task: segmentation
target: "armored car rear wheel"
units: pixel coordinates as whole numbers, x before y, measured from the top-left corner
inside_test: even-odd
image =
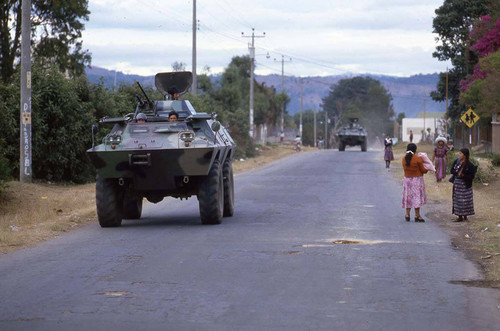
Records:
[[[232,164],[231,160],[225,160],[223,167],[223,175],[224,197],[224,204],[223,217],[229,217],[233,216],[234,212],[234,182]]]
[[[223,176],[220,162],[217,159],[213,164],[207,177],[201,182],[198,195],[200,215],[202,224],[206,225],[213,224],[220,224],[222,220],[224,205],[224,191]]]
[[[123,192],[119,187],[117,182],[109,179],[103,179],[97,176],[96,183],[96,203],[98,220],[101,227],[117,227],[121,225],[123,214]]]
[[[367,141],[365,140],[361,145],[361,150],[362,152],[366,152],[367,150]]]
[[[123,202],[123,217],[126,219],[138,219],[141,217],[142,211],[143,198],[134,198],[125,196]]]

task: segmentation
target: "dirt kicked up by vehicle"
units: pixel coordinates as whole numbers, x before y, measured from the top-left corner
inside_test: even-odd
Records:
[[[228,131],[217,121],[215,115],[196,111],[188,100],[181,100],[177,98],[188,90],[192,82],[192,72],[174,72],[170,73],[158,73],[155,77],[155,84],[166,100],[151,101],[142,89],[145,99],[138,97],[139,101],[134,112],[119,118],[104,118],[99,121],[100,125],[113,125],[112,129],[104,138],[102,143],[89,149],[87,153],[97,170],[96,189],[96,205],[99,224],[103,227],[116,227],[121,225],[123,219],[140,219],[142,211],[142,203],[144,198],[153,203],[157,203],[168,196],[182,199],[197,196],[202,224],[220,224],[224,216],[232,216],[234,212],[234,191],[232,161],[236,146]],[[92,131],[94,136],[98,129],[95,124]]]

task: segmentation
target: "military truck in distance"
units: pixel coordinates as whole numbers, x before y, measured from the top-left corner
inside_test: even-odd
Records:
[[[146,99],[137,96],[139,101],[135,111],[119,118],[103,118],[98,122],[103,125],[113,125],[112,129],[104,138],[102,143],[86,151],[97,171],[96,186],[96,203],[98,220],[101,227],[116,227],[121,225],[123,219],[140,219],[142,211],[143,197],[155,204],[168,196],[182,199],[197,195],[202,224],[220,224],[223,216],[232,216],[234,212],[234,191],[232,161],[236,146],[228,131],[216,120],[216,116],[196,111],[188,100],[176,100],[178,95],[185,93],[192,84],[192,72],[174,72],[172,73],[158,73],[155,77],[155,84],[166,100],[151,101],[138,83]],[[173,111],[178,113],[178,121],[169,122],[169,114]],[[94,125],[92,130],[93,138],[98,126]],[[138,115],[147,121],[137,121]]]
[[[358,122],[358,118],[349,118],[350,122],[349,125],[344,127],[337,132],[338,147],[339,151],[345,151],[345,146],[361,146],[361,151],[366,152],[367,150],[367,135],[366,131]]]

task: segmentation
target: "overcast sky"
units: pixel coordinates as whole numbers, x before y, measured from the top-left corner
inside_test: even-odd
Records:
[[[260,37],[265,31],[265,38],[255,38],[257,74],[281,73],[281,58],[285,56],[285,74],[298,76],[331,75],[350,73],[365,73],[407,76],[414,74],[445,71],[447,64],[432,57],[436,44],[432,28],[435,9],[442,5],[443,0],[272,0],[197,0],[197,17],[199,24],[197,35],[197,71],[202,73],[207,65],[212,73],[221,72],[235,55],[247,55],[250,38],[243,38],[241,32],[250,37],[253,27]],[[91,14],[83,35],[84,47],[92,53],[92,65],[131,74],[150,75],[163,71],[170,71],[172,63],[176,61],[186,63],[186,69],[191,71],[192,59],[192,1],[152,0],[89,0]]]

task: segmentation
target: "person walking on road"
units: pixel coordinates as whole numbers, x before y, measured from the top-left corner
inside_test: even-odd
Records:
[[[472,184],[477,168],[469,159],[470,155],[469,149],[465,148],[462,148],[459,153],[459,157],[454,162],[451,167],[451,172],[453,180],[453,188],[452,199],[453,203],[452,210],[452,214],[457,215],[455,222],[461,222],[468,219],[466,217],[475,214],[474,209]]]
[[[390,163],[393,159],[394,161],[394,157],[392,149],[393,142],[392,141],[389,134],[387,134],[387,136],[385,140],[384,141],[385,148],[384,151],[384,159],[386,163],[386,168],[388,168],[390,167]]]
[[[411,209],[415,208],[415,222],[426,222],[420,215],[420,208],[426,204],[427,200],[423,175],[429,171],[424,166],[422,158],[416,155],[417,146],[412,143],[408,144],[406,153],[402,160],[404,172],[403,188],[402,207],[406,209],[405,220],[409,223]]]
[[[436,140],[437,145],[434,149],[432,160],[435,165],[436,171],[435,173],[437,182],[441,182],[442,179],[446,177],[446,166],[448,162],[448,149],[446,145],[446,138],[442,137],[438,137]]]

